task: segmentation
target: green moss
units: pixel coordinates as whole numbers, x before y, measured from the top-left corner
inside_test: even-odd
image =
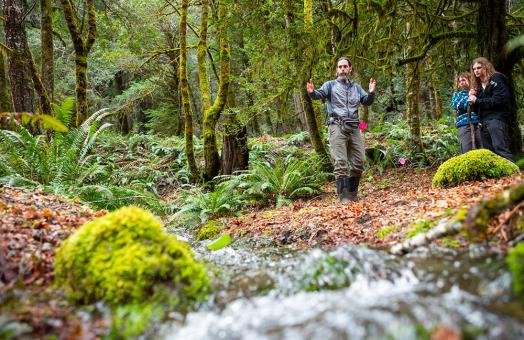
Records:
[[[432,187],[452,187],[467,181],[479,180],[480,181],[490,178],[498,178],[517,173],[519,173],[519,168],[513,163],[502,157],[501,157],[486,149],[479,149],[470,151],[462,155],[450,159],[442,164],[437,171],[432,182]]]
[[[196,239],[200,241],[202,240],[213,239],[219,236],[220,232],[224,229],[224,226],[217,224],[217,221],[210,221],[201,227],[198,232],[196,236]]]
[[[433,226],[433,223],[425,220],[418,222],[413,228],[413,229],[408,232],[407,237],[410,238],[411,238],[421,233],[429,231]]]
[[[383,239],[388,235],[394,232],[395,232],[396,228],[394,225],[389,225],[382,228],[378,231],[376,235],[378,239]]]
[[[208,285],[208,278],[201,264],[195,261],[192,253],[187,244],[178,241],[164,232],[160,223],[151,213],[137,207],[125,207],[84,225],[66,240],[57,251],[55,263],[55,284],[64,289],[71,300],[77,303],[91,303],[101,300],[113,305],[127,303],[137,303],[156,300],[184,307],[206,296]]]
[[[454,238],[449,237],[445,237],[440,240],[442,246],[448,248],[452,248],[456,249],[460,247],[461,244],[459,240]]]
[[[513,289],[515,294],[520,297],[524,303],[524,243],[519,243],[516,247],[512,248],[509,252],[506,260],[512,275],[512,283]]]

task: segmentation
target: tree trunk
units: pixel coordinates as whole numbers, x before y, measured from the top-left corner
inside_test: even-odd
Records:
[[[10,90],[9,85],[8,79],[7,75],[6,60],[4,53],[0,50],[0,113],[9,112],[13,112],[12,99],[9,90]]]
[[[406,113],[410,134],[410,140],[415,147],[417,152],[421,152],[423,149],[421,139],[421,117],[419,105],[420,75],[418,62],[414,62],[406,64]]]
[[[502,63],[503,59],[502,51],[507,40],[507,32],[505,23],[506,7],[506,0],[479,0],[479,9],[477,21],[477,39],[480,55],[485,57],[493,63],[496,69],[505,73]]]
[[[313,0],[304,0],[304,31],[307,33],[311,32],[313,27]]]
[[[247,128],[241,125],[237,118],[235,113],[229,113],[224,116],[224,132],[222,149],[221,170],[222,175],[230,175],[239,170],[244,170],[248,168],[249,154],[249,150],[247,144]]]
[[[30,66],[26,57],[26,52],[28,48],[26,32],[23,26],[23,17],[24,9],[22,0],[4,0],[5,32],[6,42],[6,46],[11,49],[9,57],[8,71],[14,112],[34,112],[33,102],[34,98],[34,92],[31,86],[31,73]]]
[[[220,44],[220,72],[218,94],[213,105],[204,111],[204,117],[203,126],[205,169],[205,176],[206,180],[210,180],[219,174],[221,164],[216,140],[216,126],[221,113],[226,104],[230,80],[230,58],[229,43],[227,33],[227,9],[225,0],[219,0],[219,11],[218,18],[219,22],[218,33]],[[205,54],[204,59],[201,63],[205,63]],[[207,71],[205,74],[207,80]],[[208,90],[204,85],[204,89]],[[204,31],[207,33],[207,29]]]
[[[506,0],[480,0],[477,22],[477,38],[480,55],[489,59],[495,67],[495,69],[503,73],[508,77],[510,89],[513,95],[513,111],[511,116],[508,120],[509,147],[511,152],[515,155],[518,160],[522,155],[522,137],[517,118],[515,97],[514,92],[514,83],[512,75],[513,68],[516,62],[515,60],[507,60],[504,51],[504,47],[508,40],[508,35],[506,25]]]
[[[53,8],[50,0],[40,0],[41,12],[41,57],[42,61],[41,70],[41,77],[48,96],[51,102],[53,101],[54,93],[54,58],[53,54],[54,50],[53,45],[53,31],[52,22]]]
[[[181,104],[182,112],[184,116],[185,126],[184,130],[185,136],[185,151],[192,182],[196,183],[201,181],[201,177],[195,159],[193,143],[193,116],[190,103],[188,82],[187,73],[187,16],[189,4],[189,0],[182,0],[181,4],[180,19],[180,82]]]
[[[39,74],[31,52],[28,48],[26,52],[26,57],[30,66],[31,74],[33,82],[35,89],[39,95],[40,103],[40,110],[42,114],[52,115],[51,103],[49,98],[44,84]]]
[[[89,113],[87,91],[87,86],[88,82],[87,75],[87,61],[88,55],[96,39],[96,14],[94,0],[85,0],[85,4],[87,9],[88,25],[87,37],[85,39],[82,31],[83,25],[83,19],[80,24],[78,17],[74,11],[71,0],[60,0],[62,6],[65,19],[73,44],[75,55],[75,73],[76,115],[76,125],[79,126],[87,117]]]
[[[433,73],[431,77],[431,86],[433,102],[431,109],[433,113],[434,118],[438,120],[439,119],[443,116],[442,105],[442,101],[440,92],[439,83],[435,73]]]
[[[322,135],[320,132],[317,121],[317,117],[311,99],[307,93],[305,83],[301,86],[302,105],[304,112],[305,121],[308,128],[309,133],[311,142],[313,147],[318,155],[327,160],[329,160],[329,156],[327,152],[326,148],[323,142]]]

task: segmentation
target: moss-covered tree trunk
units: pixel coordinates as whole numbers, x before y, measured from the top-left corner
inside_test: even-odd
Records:
[[[53,54],[54,50],[53,45],[53,31],[52,22],[53,8],[50,0],[40,0],[41,12],[41,57],[42,61],[41,68],[41,75],[43,83],[49,98],[52,102],[54,95],[54,58]]]
[[[329,157],[319,129],[317,115],[315,112],[312,101],[307,92],[305,82],[303,82],[301,88],[302,105],[304,112],[304,116],[309,133],[311,142],[313,147],[318,155],[326,159],[326,167],[328,167]]]
[[[304,31],[307,33],[311,32],[313,28],[313,0],[304,0]]]
[[[6,46],[11,50],[9,54],[8,71],[13,107],[14,111],[19,112],[34,112],[34,92],[32,87],[31,72],[26,53],[28,46],[26,33],[23,24],[24,16],[24,2],[21,0],[4,0],[4,9]]]
[[[38,73],[37,67],[34,61],[33,55],[28,48],[26,52],[26,57],[28,61],[35,90],[36,90],[39,96],[40,104],[40,109],[41,113],[48,115],[52,115],[51,104],[49,97],[42,79]]]
[[[180,62],[179,64],[181,102],[181,107],[184,118],[185,148],[186,157],[193,182],[201,182],[201,177],[195,159],[193,141],[193,116],[190,103],[188,82],[187,69],[187,16],[189,4],[189,0],[182,0],[181,4],[180,17]]]
[[[418,152],[422,152],[421,131],[421,115],[419,105],[420,75],[419,64],[418,62],[414,62],[406,64],[406,116],[408,120],[409,131],[410,133],[409,137],[411,142],[415,147]]]
[[[207,66],[207,47],[208,25],[209,0],[201,0],[201,13],[199,34],[200,36],[199,41],[197,47],[197,52],[198,74],[201,98],[202,111],[205,113],[211,105],[210,86],[209,86]]]
[[[247,128],[239,122],[234,112],[230,112],[224,116],[224,130],[222,150],[221,169],[222,175],[229,175],[234,173],[235,171],[247,169],[249,160],[249,151],[247,143]]]
[[[433,102],[432,109],[433,115],[435,119],[439,119],[443,116],[442,103],[442,99],[441,97],[439,83],[435,73],[433,73],[431,77],[431,86]]]
[[[12,112],[13,110],[12,102],[7,74],[6,59],[4,51],[0,51],[0,114],[6,112]]]
[[[227,99],[230,80],[230,56],[229,43],[227,31],[228,26],[227,13],[227,4],[226,0],[220,0],[219,2],[218,21],[219,19],[218,35],[220,43],[220,71],[218,93],[213,105],[208,109],[204,111],[203,127],[205,168],[205,175],[207,181],[218,175],[220,169],[220,159],[216,139],[216,126],[221,113],[225,106]]]
[[[87,31],[84,35],[83,29],[84,25],[84,19],[80,20],[78,15],[75,12],[71,0],[60,0],[62,7],[66,23],[72,40],[75,53],[75,73],[76,117],[76,125],[79,126],[87,117],[89,113],[87,91],[88,81],[87,77],[88,55],[96,39],[96,13],[94,0],[85,0],[85,5],[87,13]]]
[[[303,53],[303,67],[307,74],[307,79],[303,79],[300,83],[300,90],[302,101],[302,107],[304,111],[304,116],[309,132],[311,142],[317,154],[326,160],[325,165],[326,168],[330,168],[331,165],[326,147],[323,141],[323,137],[319,128],[319,124],[320,119],[314,109],[311,98],[309,96],[306,89],[306,82],[309,80],[312,68],[312,61],[314,58],[314,46],[307,45]],[[313,34],[313,0],[304,0],[304,39],[309,40],[312,33]]]

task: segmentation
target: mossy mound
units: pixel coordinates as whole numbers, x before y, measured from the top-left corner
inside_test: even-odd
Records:
[[[451,158],[442,164],[437,171],[432,182],[432,187],[452,187],[468,181],[477,180],[481,181],[490,178],[498,178],[514,174],[519,172],[519,168],[512,162],[486,149],[479,149],[470,151],[462,155]]]
[[[524,243],[520,243],[515,247],[511,249],[508,253],[507,262],[512,275],[512,283],[513,289],[516,295],[520,297],[524,303]]]
[[[198,232],[196,236],[196,239],[200,241],[204,240],[213,239],[219,236],[221,232],[224,228],[224,226],[217,224],[217,221],[210,221],[201,227]]]
[[[186,244],[178,241],[164,231],[160,222],[149,212],[137,207],[125,207],[85,224],[66,240],[57,251],[55,263],[55,283],[64,289],[71,300],[77,303],[91,303],[102,300],[112,305],[128,303],[138,303],[157,299],[162,302],[167,302],[184,308],[205,296],[208,288],[208,278],[201,264],[194,260],[192,252]]]

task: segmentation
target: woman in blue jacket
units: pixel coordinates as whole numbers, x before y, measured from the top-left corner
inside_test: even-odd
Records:
[[[453,93],[451,104],[452,108],[456,111],[456,123],[459,141],[462,154],[474,149],[475,148],[480,148],[480,135],[478,132],[478,117],[472,109],[469,117],[468,117],[469,91],[471,83],[471,74],[468,72],[463,72],[459,74],[456,84],[457,91]],[[473,127],[473,133],[472,135],[471,128]],[[471,126],[470,123],[470,118],[471,120]]]

